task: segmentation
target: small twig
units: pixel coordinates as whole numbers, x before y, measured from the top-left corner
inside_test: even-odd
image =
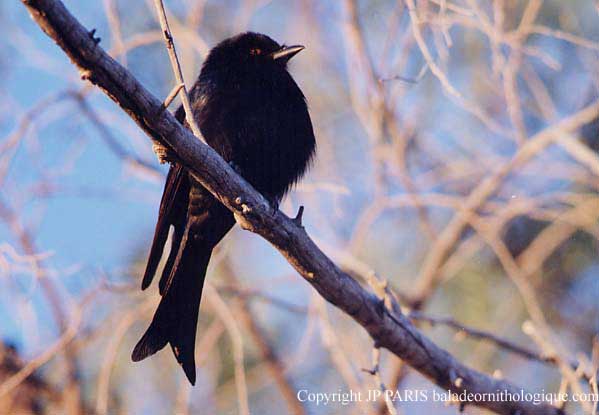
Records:
[[[348,356],[346,347],[339,337],[342,333],[337,333],[333,327],[328,314],[326,302],[322,298],[317,298],[317,308],[319,315],[319,326],[321,334],[321,338],[322,344],[329,354],[331,361],[337,372],[349,388],[351,390],[356,391],[365,390],[366,386],[362,384],[361,380],[357,375],[352,359]],[[360,413],[368,413],[369,406],[366,401],[358,400],[357,403],[360,407]]]
[[[72,98],[77,104],[83,113],[94,126],[97,130],[101,139],[105,142],[108,147],[115,155],[131,165],[141,167],[148,173],[155,175],[155,177],[162,176],[159,169],[155,165],[128,151],[119,141],[114,135],[112,131],[100,117],[98,113],[90,106],[83,91],[75,90],[77,91],[67,91],[66,95]]]
[[[185,87],[184,83],[180,83],[174,87],[169,94],[165,99],[161,109],[163,112],[170,105],[180,91],[181,89]]]
[[[94,27],[89,33],[90,38],[91,38],[96,45],[100,43],[101,39],[102,38],[96,37],[95,36],[96,30]]]
[[[178,84],[182,84],[181,89],[182,90],[181,97],[182,104],[186,115],[186,120],[195,136],[203,142],[206,143],[194,118],[188,95],[188,91],[185,84],[180,64],[177,56],[175,47],[162,0],[156,0],[154,1],[161,27],[163,31],[165,41],[175,78]]]
[[[396,294],[389,285],[388,280],[384,278],[380,278],[373,272],[365,276],[366,280],[376,295],[380,298],[384,305],[386,309],[393,313],[398,315],[402,315],[402,312],[399,300]]]
[[[395,365],[391,370],[392,373],[390,386],[387,390],[396,391],[400,388],[402,381],[407,377],[409,366],[405,365],[404,361],[400,359],[396,359]],[[379,407],[377,411],[378,414],[383,415],[387,413],[387,405],[385,400]]]
[[[243,336],[237,323],[236,318],[212,284],[206,284],[206,290],[212,306],[215,312],[222,321],[231,339],[233,352],[235,384],[237,389],[238,409],[240,414],[245,415],[250,415],[245,369],[243,345]]]
[[[399,301],[392,291],[386,279],[379,279],[373,272],[367,276],[367,281],[375,293],[381,300],[384,307],[388,310],[389,316],[393,318],[393,315],[401,315],[402,313]],[[397,412],[389,395],[386,387],[381,378],[379,370],[380,366],[380,347],[375,340],[375,342],[372,353],[372,370],[362,369],[373,376],[377,387],[379,388],[384,396],[384,399],[387,411],[391,415],[397,415]]]
[[[74,338],[82,323],[83,310],[97,294],[97,291],[92,291],[85,296],[72,312],[69,323],[65,325],[65,328],[58,340],[39,355],[31,360],[17,372],[5,380],[0,386],[0,400],[8,394],[38,369],[49,361],[62,350],[67,347]]]
[[[272,305],[286,310],[290,312],[303,315],[309,313],[309,310],[305,307],[293,304],[281,299],[265,293],[259,290],[231,285],[218,285],[217,287],[219,291],[224,292],[231,293],[239,297],[244,300],[252,298],[264,301]]]
[[[588,380],[589,378],[580,365],[571,363],[565,360],[558,351],[555,345],[549,337],[547,332],[543,330],[543,327],[527,319],[522,325],[522,331],[534,341],[545,353],[553,358],[559,368],[564,379],[568,382],[573,393],[582,396],[584,392],[579,381],[582,379]],[[579,403],[586,413],[591,413],[592,407],[591,402],[581,401]]]
[[[424,76],[428,71],[429,67],[426,63],[420,70],[416,77],[414,78],[409,78],[398,75],[386,78],[379,78],[379,82],[383,82],[382,83],[396,80],[404,82],[411,84],[417,84]]]
[[[385,78],[379,78],[379,82],[384,83],[392,81],[399,81],[411,84],[415,84],[418,82],[417,79],[412,78],[408,78],[398,75],[397,75]]]
[[[299,207],[299,208],[295,218],[292,219],[295,224],[299,227],[303,227],[302,221],[304,209],[304,207],[303,205]]]
[[[119,351],[119,347],[128,330],[136,321],[141,316],[151,308],[155,306],[156,302],[154,298],[149,298],[148,300],[124,314],[119,320],[119,322],[114,329],[106,347],[100,368],[97,384],[96,395],[96,405],[95,407],[97,415],[104,415],[108,413],[108,408],[110,388],[110,377]]]
[[[397,415],[397,412],[389,395],[386,391],[387,391],[386,387],[381,378],[379,369],[380,367],[380,348],[375,344],[372,351],[372,369],[361,369],[365,372],[373,376],[377,387],[380,389],[384,397],[384,398],[389,415]]]
[[[424,321],[432,325],[443,325],[451,328],[470,337],[478,339],[486,340],[493,343],[503,349],[528,359],[533,360],[552,365],[555,365],[555,359],[549,356],[545,356],[518,345],[487,332],[465,326],[458,322],[450,318],[439,318],[426,315],[418,311],[413,311],[407,316],[413,320]]]
[[[280,356],[276,349],[274,344],[261,327],[259,320],[253,311],[246,291],[241,285],[234,270],[232,268],[231,263],[228,259],[222,261],[219,265],[223,268],[225,276],[233,289],[237,289],[239,293],[245,293],[239,295],[239,312],[237,313],[253,340],[268,368],[271,376],[277,385],[287,405],[290,414],[297,415],[305,415],[306,412],[302,403],[297,397],[298,391],[288,374],[288,365],[289,359],[285,356]],[[304,314],[308,311],[304,309]]]

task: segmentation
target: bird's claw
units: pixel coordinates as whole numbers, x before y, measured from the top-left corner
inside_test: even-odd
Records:
[[[163,164],[167,162],[172,163],[175,159],[175,158],[172,153],[167,147],[162,144],[155,142],[154,142],[152,147],[153,151],[156,155],[160,164]]]
[[[387,310],[387,305],[385,301],[385,300],[384,296],[383,298],[379,298],[377,302],[376,301],[376,305],[375,309],[379,316],[383,316]]]
[[[271,210],[271,215],[274,216],[278,210],[279,208],[279,199],[278,199],[275,197],[270,196],[266,196],[266,198],[269,203]]]

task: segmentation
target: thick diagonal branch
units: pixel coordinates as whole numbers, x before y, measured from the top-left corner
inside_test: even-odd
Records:
[[[303,228],[279,211],[273,212],[267,201],[244,180],[211,148],[201,143],[167,111],[161,111],[161,102],[153,96],[123,67],[104,52],[90,34],[66,9],[61,2],[54,0],[22,0],[39,26],[62,48],[81,72],[82,76],[98,86],[109,96],[153,139],[167,144],[176,152],[177,156],[202,184],[235,214],[241,226],[262,236],[278,249],[290,263],[325,299],[353,317],[373,338],[377,346],[386,348],[442,388],[458,393],[496,393],[502,391],[517,394],[521,391],[519,387],[468,368],[416,330],[407,318],[387,311],[378,298],[341,270],[315,245]],[[530,402],[487,400],[471,403],[501,414],[560,414],[560,410],[546,404],[535,405]]]

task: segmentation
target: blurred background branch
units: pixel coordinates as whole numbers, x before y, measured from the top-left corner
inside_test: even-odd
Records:
[[[185,79],[194,79],[207,49],[226,36],[248,29],[266,32],[282,42],[306,44],[309,52],[290,67],[308,98],[319,144],[318,159],[310,175],[281,207],[291,213],[306,205],[305,227],[343,268],[364,282],[373,274],[384,276],[405,307],[483,331],[560,363],[557,368],[519,357],[489,342],[470,339],[440,325],[421,325],[426,334],[474,368],[517,381],[531,390],[592,392],[596,387],[599,279],[597,210],[599,129],[596,113],[599,83],[599,15],[595,4],[585,0],[501,0],[327,1],[173,0],[165,2]],[[161,413],[182,410],[221,413],[237,412],[236,367],[231,339],[207,302],[202,307],[198,343],[199,387],[185,390],[173,362],[161,355],[134,367],[128,360],[129,350],[150,314],[136,288],[161,193],[163,168],[156,164],[143,133],[97,91],[84,86],[56,48],[49,47],[18,2],[0,4],[0,56],[0,198],[3,208],[0,217],[0,330],[13,360],[33,361],[62,339],[82,299],[100,283],[106,288],[89,303],[70,344],[73,366],[61,348],[10,392],[14,408],[40,413],[69,412],[96,407],[107,413]],[[209,277],[235,317],[248,305],[274,353],[284,361],[282,378],[264,376],[263,368],[273,369],[245,322],[241,322],[248,407],[257,413],[284,413],[293,409],[281,390],[284,378],[294,390],[327,391],[372,390],[372,376],[359,369],[372,367],[370,338],[337,310],[327,310],[328,325],[335,328],[335,353],[345,356],[343,366],[320,337],[325,315],[305,284],[262,240],[238,231],[220,247],[226,261],[214,265]],[[96,27],[104,45],[157,96],[166,97],[174,83],[152,1],[66,2],[73,12]],[[388,388],[426,389],[432,386],[384,351],[380,357],[380,378]],[[306,401],[310,413],[378,413],[386,404],[382,401],[325,408]],[[457,409],[436,402],[393,402],[399,413],[455,413]],[[564,409],[573,413],[592,413],[596,404],[567,402]],[[38,382],[48,391],[36,403],[26,391]],[[46,290],[50,283],[63,310],[59,320]],[[29,236],[33,250],[22,246],[23,228]],[[67,392],[69,366],[76,393]],[[123,318],[131,328],[113,330]]]

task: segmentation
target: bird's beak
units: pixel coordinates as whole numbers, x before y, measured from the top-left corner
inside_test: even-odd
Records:
[[[285,63],[298,53],[306,48],[301,45],[294,45],[292,46],[284,46],[280,49],[274,52],[270,55],[273,60],[278,62]]]

